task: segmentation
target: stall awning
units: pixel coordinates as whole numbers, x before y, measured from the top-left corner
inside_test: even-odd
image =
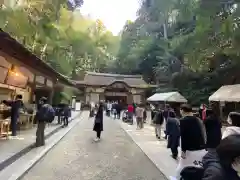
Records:
[[[213,101],[228,102],[240,102],[240,84],[235,84],[237,85],[229,85],[223,86],[220,88],[214,93],[209,97],[209,101]]]
[[[166,93],[156,93],[147,99],[147,101],[157,101],[172,102],[186,103],[187,101],[188,100],[184,97],[178,92],[168,92]]]

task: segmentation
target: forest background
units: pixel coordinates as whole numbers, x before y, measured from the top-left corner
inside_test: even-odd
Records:
[[[59,72],[72,79],[79,79],[82,72],[89,71],[128,74],[142,74],[147,83],[158,84],[158,88],[148,92],[148,96],[155,91],[160,92],[179,91],[194,105],[208,101],[208,97],[222,85],[240,83],[240,63],[239,59],[240,53],[240,4],[236,1],[230,0],[141,0],[136,21],[127,21],[119,35],[115,36],[106,28],[101,20],[94,20],[81,14],[81,8],[84,0],[75,0],[75,3],[70,3],[65,0],[18,0],[13,3],[0,3],[0,28],[9,33],[26,47]]]

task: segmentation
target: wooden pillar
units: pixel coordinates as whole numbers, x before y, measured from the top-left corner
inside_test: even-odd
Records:
[[[31,98],[30,96],[30,102],[35,104],[38,103],[34,101],[36,101],[35,93],[36,85],[36,76],[34,73],[33,81],[30,87],[31,87],[31,96],[30,94]]]
[[[127,97],[127,102],[128,104],[132,104],[133,102],[133,94],[131,93],[129,93]]]
[[[56,81],[52,81],[52,88],[50,88],[49,99],[48,101],[50,102],[48,103],[52,105],[53,101],[53,99],[55,91],[55,87],[58,81],[59,80],[54,80]],[[47,87],[47,80],[45,80],[46,85]]]
[[[53,87],[50,91],[48,100],[49,104],[51,104],[52,106],[54,93],[54,89]]]

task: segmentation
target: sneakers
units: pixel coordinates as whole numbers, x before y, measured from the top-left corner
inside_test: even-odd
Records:
[[[100,141],[100,138],[97,137],[93,140],[96,142]]]

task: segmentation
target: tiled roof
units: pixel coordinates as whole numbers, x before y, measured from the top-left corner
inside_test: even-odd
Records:
[[[132,87],[136,87],[143,88],[149,85],[143,80],[143,79],[141,75],[126,75],[118,74],[100,73],[90,72],[86,72],[84,79],[85,80],[79,81],[75,81],[76,84],[81,85],[99,86],[107,86],[115,82],[123,82],[127,84],[128,86]]]
[[[0,28],[0,51],[1,51],[9,55],[10,56],[15,57],[18,61],[23,63],[38,71],[44,75],[44,74],[50,76],[58,78],[62,83],[72,86],[76,86],[70,80],[66,78],[61,74],[56,71],[50,66],[35,55],[26,48],[15,39],[12,37],[7,33]]]

